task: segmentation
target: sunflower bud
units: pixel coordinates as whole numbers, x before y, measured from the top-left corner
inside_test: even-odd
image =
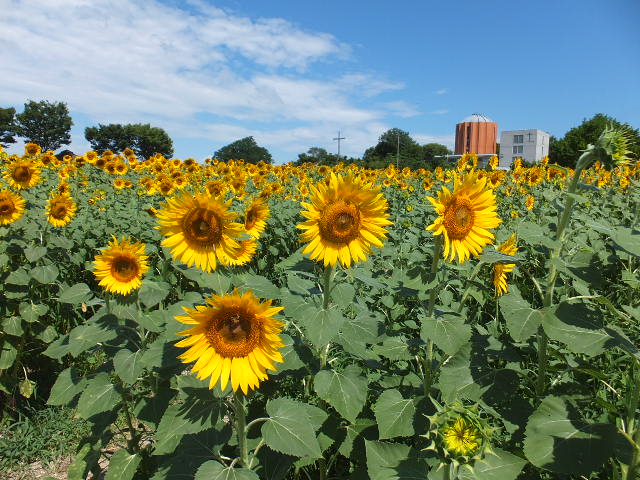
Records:
[[[624,126],[616,127],[608,125],[597,140],[595,145],[589,145],[587,149],[595,154],[595,158],[591,155],[581,156],[576,167],[578,169],[584,169],[589,167],[594,160],[599,160],[609,167],[614,166],[623,166],[629,164],[633,155],[630,148],[633,141],[632,132],[629,127]]]

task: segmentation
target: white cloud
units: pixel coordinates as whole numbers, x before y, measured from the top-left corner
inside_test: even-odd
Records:
[[[436,90],[434,93],[438,95],[442,95],[448,93],[449,89],[447,88],[443,88]]]
[[[445,109],[437,109],[439,110],[434,110],[427,113],[435,115],[440,115],[445,114],[449,112],[449,110]]]
[[[189,1],[186,9],[161,3],[157,0],[0,0],[0,46],[3,56],[0,84],[0,103],[19,106],[28,99],[67,102],[72,114],[81,114],[94,123],[148,122],[166,129],[172,137],[204,138],[219,142],[226,142],[251,134],[266,146],[299,152],[334,137],[338,128],[350,133],[343,150],[347,155],[360,155],[386,128],[384,120],[387,115],[410,117],[419,113],[410,103],[399,101],[377,103],[366,100],[382,93],[403,89],[403,84],[362,72],[352,72],[324,77],[313,72],[312,67],[318,62],[333,62],[349,58],[350,48],[329,34],[306,31],[283,19],[254,19],[238,16],[198,0]],[[74,132],[72,149],[83,150],[87,142]]]
[[[455,135],[433,135],[420,133],[412,134],[412,136],[419,144],[436,143],[443,144],[453,150],[455,143]]]

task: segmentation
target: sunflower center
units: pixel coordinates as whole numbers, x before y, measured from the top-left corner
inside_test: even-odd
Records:
[[[132,258],[125,256],[120,256],[113,260],[111,268],[111,274],[117,281],[125,283],[134,279],[138,273],[138,265],[134,258]]]
[[[258,219],[258,216],[254,209],[252,208],[246,213],[245,222],[245,230],[249,230],[253,228]]]
[[[261,330],[260,323],[254,315],[238,307],[226,311],[222,310],[215,313],[206,330],[206,336],[210,344],[219,355],[226,358],[245,357],[255,349],[259,343]]]
[[[14,169],[13,174],[13,176],[12,174],[14,180],[18,182],[26,182],[30,180],[32,175],[31,171],[28,167],[24,166],[19,166]]]
[[[361,223],[359,210],[357,206],[345,200],[339,200],[326,207],[322,213],[318,222],[319,231],[322,239],[339,244],[346,244],[359,237]]]
[[[461,196],[453,197],[444,214],[444,225],[450,239],[459,240],[465,238],[474,226],[475,214],[471,202],[468,197]]]
[[[66,216],[67,212],[67,207],[65,203],[58,202],[53,205],[53,206],[50,211],[51,211],[51,216],[57,219],[62,219]]]
[[[185,216],[182,222],[183,232],[187,241],[194,243],[202,247],[209,247],[218,244],[222,239],[222,225],[220,220],[214,212],[203,208],[197,207],[190,210]]]
[[[0,214],[4,215],[8,215],[14,212],[14,206],[12,202],[8,200],[2,200],[4,201],[0,201]]]

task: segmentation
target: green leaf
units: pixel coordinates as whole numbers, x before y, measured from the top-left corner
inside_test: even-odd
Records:
[[[156,282],[149,280],[144,280],[138,293],[138,297],[143,304],[148,308],[150,308],[158,304],[166,298],[171,288],[169,284],[165,282]]]
[[[42,246],[30,246],[23,251],[28,262],[33,263],[37,261],[47,253],[47,248]]]
[[[226,467],[213,459],[204,463],[198,470],[195,476],[194,480],[259,480],[258,474],[248,469],[242,468],[232,468]]]
[[[461,346],[468,342],[471,336],[471,325],[465,324],[464,320],[460,315],[453,312],[438,312],[434,318],[423,318],[420,335],[423,341],[432,340],[435,345],[449,355],[453,355],[459,350]]]
[[[100,343],[104,343],[117,337],[117,332],[109,328],[105,328],[97,323],[93,322],[77,326],[69,334],[69,350],[72,355],[76,356],[88,349]]]
[[[517,456],[498,448],[492,448],[492,451],[487,453],[482,459],[476,461],[472,471],[464,469],[459,480],[515,480],[527,462],[523,459]]]
[[[95,378],[89,381],[86,388],[79,399],[77,412],[80,417],[87,419],[92,416],[104,412],[109,411],[121,401],[121,394],[111,382],[107,373],[103,372],[98,374]]]
[[[498,251],[494,249],[485,249],[485,251],[480,255],[479,260],[480,262],[488,264],[500,263],[501,264],[518,264],[521,260],[519,257],[506,254]]]
[[[531,416],[528,422],[525,433],[524,452],[528,460],[535,466],[556,472],[577,475],[588,475],[593,472],[598,471],[613,453],[616,428],[613,424],[597,423],[590,424],[584,421],[576,408],[559,397],[547,396]]]
[[[266,409],[270,419],[262,425],[261,432],[266,444],[273,450],[289,455],[304,457],[320,458],[322,453],[308,414],[304,404],[285,398],[279,398],[268,401]]]
[[[404,399],[399,391],[395,389],[384,390],[373,408],[378,425],[380,440],[404,436],[412,436],[414,433],[413,423],[415,412],[415,406],[413,400],[409,399]]]
[[[7,369],[12,366],[14,362],[17,357],[17,350],[14,345],[10,342],[8,338],[0,339],[0,370]]]
[[[47,313],[49,309],[48,305],[40,304],[34,304],[30,302],[21,302],[19,306],[19,312],[24,320],[30,323],[37,321],[39,317]]]
[[[138,466],[141,461],[141,457],[136,454],[130,455],[126,449],[120,449],[110,458],[108,469],[104,480],[131,480],[135,474]]]
[[[628,253],[637,257],[640,257],[640,232],[629,229],[628,228],[618,227],[611,238],[617,245]]]
[[[371,480],[426,480],[429,470],[425,461],[417,457],[417,454],[408,446],[403,444],[372,441],[365,440],[368,475]]]
[[[19,268],[8,275],[5,281],[8,284],[14,285],[25,286],[29,284],[31,278],[24,268]]]
[[[340,372],[333,370],[322,370],[316,374],[314,381],[314,388],[319,397],[324,400],[336,409],[340,415],[352,423],[354,423],[358,415],[362,410],[366,402],[368,381],[361,373],[360,369],[354,365],[350,365],[344,371]]]
[[[356,422],[345,426],[346,433],[344,441],[340,445],[338,451],[344,456],[348,458],[352,456],[352,452],[356,454],[359,447],[358,440],[360,440],[361,448],[364,449],[364,437],[370,440],[377,438],[376,423],[373,419],[359,417]]]
[[[84,283],[78,283],[64,290],[60,295],[58,300],[62,303],[76,304],[76,305],[89,300],[91,292],[90,288]]]
[[[41,284],[46,284],[53,283],[57,279],[59,272],[58,268],[55,265],[51,264],[49,265],[41,266],[37,266],[32,269],[30,273],[31,277]]]
[[[380,355],[394,361],[401,360],[409,360],[411,356],[408,350],[408,344],[406,338],[402,336],[394,336],[385,338],[382,345],[375,345],[373,348],[373,353]]]
[[[53,326],[48,325],[36,334],[36,337],[46,343],[50,343],[58,337],[58,333]]]
[[[300,319],[305,329],[309,341],[317,348],[322,348],[332,341],[337,335],[339,330],[344,322],[344,318],[337,308],[331,308],[326,310],[323,309],[315,312],[312,316]]]
[[[187,396],[184,403],[177,403],[169,406],[162,417],[155,435],[156,444],[153,454],[158,455],[172,453],[183,435],[198,433],[211,428],[215,425],[220,416],[221,409],[220,400],[215,398],[212,393],[206,400],[196,395],[199,389],[188,388],[184,389],[192,395]]]
[[[527,341],[530,337],[536,333],[538,328],[541,324],[544,317],[544,311],[533,309],[526,300],[523,299],[518,289],[513,285],[507,294],[500,297],[499,302],[501,311],[506,321],[506,325],[512,338],[518,342],[522,342]]]
[[[21,395],[26,398],[30,398],[33,393],[35,384],[35,382],[27,378],[24,378],[22,382],[21,382],[19,386],[19,390]]]
[[[82,392],[86,385],[87,381],[85,378],[80,378],[77,372],[74,368],[70,367],[61,372],[53,385],[47,404],[52,405],[66,405],[72,402],[73,399]]]
[[[543,327],[549,338],[564,343],[571,351],[592,356],[602,353],[611,337],[603,328],[602,315],[594,306],[580,301],[575,302],[563,302],[556,306],[553,312],[550,312],[543,317]]]
[[[22,326],[22,319],[19,317],[13,316],[4,319],[1,324],[1,328],[0,332],[4,332],[6,334],[14,336],[20,336],[23,334],[24,330]]]
[[[238,276],[238,285],[245,289],[251,289],[255,296],[262,299],[274,299],[280,297],[280,289],[277,287],[269,280],[265,277],[259,275],[243,274]]]
[[[202,273],[201,277],[198,281],[199,286],[203,288],[207,288],[213,290],[216,294],[221,295],[227,292],[231,285],[231,280],[228,276],[224,275],[219,272],[215,272],[211,273]]]
[[[140,360],[143,352],[141,351],[132,352],[127,349],[122,349],[117,352],[113,359],[115,372],[123,381],[126,385],[133,385],[144,368]]]
[[[343,309],[347,308],[353,301],[355,294],[355,287],[348,283],[343,282],[336,285],[332,288],[331,293],[331,300]]]

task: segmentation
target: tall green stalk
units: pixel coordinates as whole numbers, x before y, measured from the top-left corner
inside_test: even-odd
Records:
[[[424,374],[424,391],[425,395],[429,395],[433,381],[434,374],[433,367],[433,341],[428,338],[425,350],[425,356],[423,360]],[[434,248],[432,261],[429,278],[429,284],[433,283],[436,277],[440,260],[442,253],[443,241],[442,234],[434,237]],[[434,311],[438,290],[432,285],[430,293],[426,321],[431,321]]]
[[[248,468],[249,464],[248,453],[247,434],[246,423],[245,400],[244,396],[240,391],[235,391],[233,398],[233,405],[235,416],[235,422],[236,432],[238,439],[238,446],[240,455],[239,459],[242,466]]]

